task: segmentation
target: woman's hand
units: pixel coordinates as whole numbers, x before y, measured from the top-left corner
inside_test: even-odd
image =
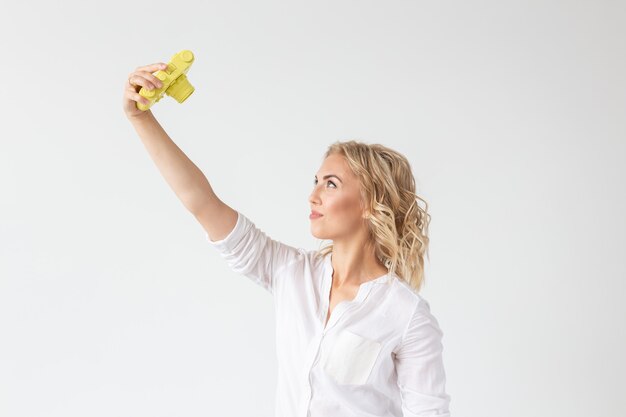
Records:
[[[151,113],[149,109],[144,111],[139,109],[136,103],[139,102],[149,105],[150,101],[138,93],[143,86],[149,90],[162,87],[162,83],[153,73],[167,68],[167,64],[163,63],[156,63],[147,66],[139,67],[133,72],[129,74],[128,78],[125,83],[124,90],[123,106],[126,116],[130,119],[141,117],[147,114]]]

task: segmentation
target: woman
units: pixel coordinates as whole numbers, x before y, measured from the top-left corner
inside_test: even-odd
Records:
[[[395,416],[430,416],[449,417],[450,396],[445,391],[445,374],[442,357],[442,332],[426,301],[419,293],[424,277],[424,258],[427,254],[429,216],[426,203],[415,194],[415,184],[409,163],[403,155],[382,145],[352,141],[335,143],[330,146],[316,175],[309,201],[311,208],[311,232],[318,239],[333,240],[331,244],[317,251],[296,248],[270,238],[247,217],[224,203],[215,195],[205,176],[172,141],[149,111],[138,110],[135,103],[144,99],[138,94],[139,88],[158,88],[160,81],[152,74],[166,64],[159,63],[138,68],[129,76],[124,92],[124,110],[161,173],[188,210],[195,216],[205,230],[208,242],[215,247],[233,270],[253,280],[272,294],[275,301],[278,372],[275,415],[284,417]]]

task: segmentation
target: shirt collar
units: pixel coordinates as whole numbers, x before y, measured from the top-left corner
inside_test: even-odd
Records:
[[[388,282],[392,279],[392,274],[386,272],[386,274],[360,284],[363,287],[367,287]],[[325,260],[325,269],[332,281],[332,271],[333,271],[331,259],[332,252],[329,252],[325,257],[324,262]]]

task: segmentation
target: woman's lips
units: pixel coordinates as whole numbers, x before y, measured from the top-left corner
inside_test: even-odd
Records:
[[[316,219],[321,217],[324,215],[317,213],[311,213],[309,217],[311,219]]]

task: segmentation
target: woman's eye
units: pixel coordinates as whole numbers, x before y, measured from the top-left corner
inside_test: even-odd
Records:
[[[336,189],[336,186],[332,181],[328,180],[327,183],[332,184]],[[317,185],[317,181],[318,182],[316,178],[314,181],[314,185]]]

